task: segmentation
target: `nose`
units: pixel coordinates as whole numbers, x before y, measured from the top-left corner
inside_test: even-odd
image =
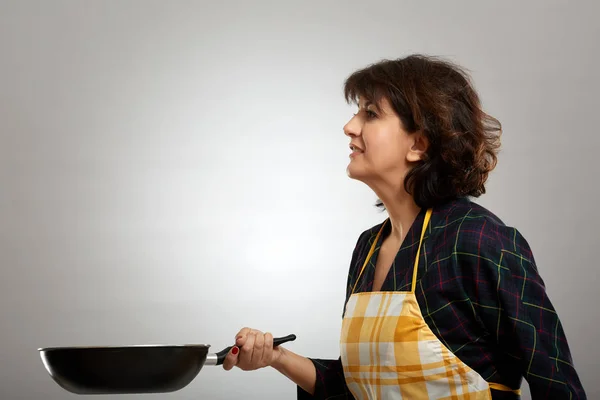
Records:
[[[343,129],[346,136],[352,137],[359,136],[361,132],[361,124],[359,120],[356,115],[345,124]]]

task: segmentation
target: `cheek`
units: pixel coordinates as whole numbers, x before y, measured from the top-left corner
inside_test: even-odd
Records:
[[[395,164],[401,164],[406,155],[406,149],[402,142],[398,138],[398,137],[382,135],[371,139],[368,143],[366,141],[367,155],[371,163],[388,166]]]

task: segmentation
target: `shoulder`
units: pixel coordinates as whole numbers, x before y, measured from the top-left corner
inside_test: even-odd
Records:
[[[462,199],[453,203],[440,212],[436,219],[432,219],[432,236],[439,247],[442,239],[446,249],[456,256],[462,257],[487,255],[495,259],[503,254],[507,256],[512,255],[533,262],[533,255],[529,243],[516,227],[505,223],[493,212],[479,204],[467,199]]]

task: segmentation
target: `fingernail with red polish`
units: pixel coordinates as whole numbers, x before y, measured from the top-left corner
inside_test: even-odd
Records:
[[[232,351],[232,354],[235,355],[237,354],[239,350],[238,347],[234,346],[231,351]]]

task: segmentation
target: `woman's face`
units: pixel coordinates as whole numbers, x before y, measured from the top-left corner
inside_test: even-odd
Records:
[[[422,153],[425,149],[422,136],[417,133],[409,135],[403,128],[401,120],[391,107],[389,102],[385,99],[381,101],[379,107],[363,98],[359,98],[358,111],[344,126],[344,132],[350,139],[351,154],[347,172],[349,177],[363,182],[370,186],[391,185],[395,188],[402,184],[410,164],[420,160]]]

